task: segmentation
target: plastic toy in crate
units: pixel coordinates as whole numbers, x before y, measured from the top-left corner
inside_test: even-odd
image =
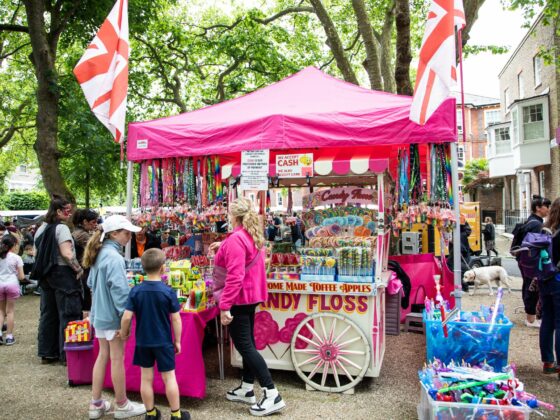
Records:
[[[349,282],[372,283],[374,280],[374,269],[375,265],[373,259],[373,254],[371,249],[367,247],[342,247],[337,250],[338,282]]]
[[[464,361],[474,365],[486,363],[497,371],[501,371],[508,363],[509,338],[511,329],[513,325],[509,319],[502,313],[497,315],[495,323],[485,322],[489,319],[478,312],[462,312],[459,319],[455,319],[447,323],[447,339],[445,336],[441,320],[438,316],[438,311],[435,311],[433,319],[429,319],[430,315],[424,312],[424,318],[427,347],[427,360],[438,359],[445,363]]]
[[[169,263],[169,267],[170,271],[174,271],[177,270],[182,271],[187,275],[190,273],[192,265],[190,260],[184,259],[183,260],[173,261]]]
[[[541,401],[535,396],[526,392],[523,383],[516,378],[513,370],[509,367],[502,372],[495,372],[487,365],[481,367],[473,367],[464,363],[460,365],[453,363],[447,365],[435,360],[418,372],[421,386],[421,401],[418,407],[418,418],[423,419],[451,420],[484,419],[502,419],[517,420],[528,419],[532,410],[536,408],[555,409],[553,405]]]
[[[68,323],[65,329],[65,343],[76,343],[87,342],[91,341],[93,337],[92,333],[92,329],[89,320],[85,320],[81,321],[72,321]]]
[[[186,294],[184,292],[185,298],[182,310],[186,312],[198,312],[206,309],[207,307],[208,300],[206,288],[206,283],[202,280],[195,282],[184,282],[187,283],[193,283],[189,285],[190,288]]]
[[[303,256],[301,259],[301,280],[316,281],[334,281],[336,273],[336,261],[334,257],[330,256]]]

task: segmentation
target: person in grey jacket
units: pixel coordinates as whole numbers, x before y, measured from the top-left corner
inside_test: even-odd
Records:
[[[140,227],[134,226],[125,216],[115,215],[107,218],[102,225],[102,231],[95,232],[88,242],[84,251],[83,266],[90,269],[88,280],[88,285],[92,292],[92,305],[90,315],[90,320],[95,330],[99,343],[99,353],[93,369],[92,392],[92,399],[89,406],[89,419],[97,419],[103,417],[111,408],[110,402],[102,399],[102,391],[107,362],[111,358],[111,376],[115,393],[114,417],[120,419],[138,416],[145,413],[145,408],[143,404],[129,401],[126,394],[124,363],[124,343],[118,335],[120,328],[121,318],[125,310],[129,292],[129,288],[126,277],[125,262],[121,254],[122,248],[130,241],[132,233],[140,231]]]

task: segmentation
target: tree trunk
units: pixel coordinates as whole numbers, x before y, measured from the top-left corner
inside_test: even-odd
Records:
[[[29,33],[32,49],[32,59],[37,80],[36,96],[38,109],[36,118],[37,128],[37,137],[34,146],[38,159],[44,185],[49,194],[55,194],[65,197],[74,202],[74,197],[65,184],[58,166],[59,152],[57,147],[58,129],[58,115],[59,99],[58,74],[55,66],[56,54],[56,40],[49,44],[49,38],[45,29],[45,6],[43,0],[24,0],[28,23]]]
[[[375,90],[383,90],[383,85],[376,41],[375,41],[372,28],[365,5],[363,0],[352,0],[352,5],[356,16],[359,32],[364,42],[366,54],[366,58],[363,64],[369,78],[371,88]]]
[[[397,36],[396,45],[396,54],[395,77],[397,94],[412,95],[413,91],[410,80],[410,63],[412,59],[410,41],[410,10],[408,0],[396,0],[396,17],[395,15]]]
[[[477,19],[478,15],[478,11],[485,1],[486,0],[464,0],[464,8],[466,24],[465,28],[462,31],[462,42],[463,46],[467,44],[467,42],[470,37],[469,33],[474,23]]]
[[[90,170],[86,168],[85,179],[85,208],[88,209],[90,208],[90,191],[91,179]]]
[[[349,61],[346,57],[342,43],[336,29],[321,0],[309,0],[313,7],[318,18],[324,29],[327,39],[327,43],[334,57],[338,67],[342,74],[345,81],[359,85],[358,81]]]
[[[395,5],[394,1],[387,7],[384,23],[379,41],[380,45],[380,61],[381,69],[384,85],[384,90],[395,94],[396,90],[394,67],[392,60],[392,42],[393,28],[395,17]]]

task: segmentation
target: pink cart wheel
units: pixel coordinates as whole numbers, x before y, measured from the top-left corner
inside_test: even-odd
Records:
[[[370,347],[365,335],[355,322],[345,316],[334,313],[316,313],[302,320],[295,330],[291,343],[291,356],[294,369],[304,382],[314,389],[327,392],[343,392],[353,388],[363,379],[370,364],[371,356]]]

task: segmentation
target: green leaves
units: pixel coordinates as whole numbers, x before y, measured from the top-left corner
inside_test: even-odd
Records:
[[[9,210],[43,210],[48,208],[50,201],[48,195],[44,192],[11,192],[0,197],[0,207]]]

